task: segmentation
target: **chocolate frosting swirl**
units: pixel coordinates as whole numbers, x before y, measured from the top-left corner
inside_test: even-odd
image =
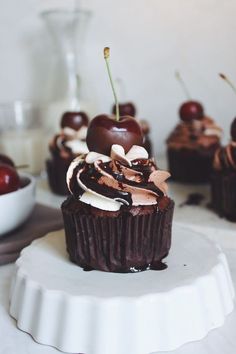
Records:
[[[227,146],[218,148],[215,153],[213,164],[214,169],[218,171],[227,170],[236,170],[236,142],[232,141]]]
[[[90,152],[75,159],[71,164],[67,173],[67,182],[70,192],[78,199],[100,209],[107,210],[119,210],[122,205],[131,206],[158,204],[159,198],[167,194],[167,185],[165,181],[170,175],[167,171],[158,170],[153,160],[148,158],[148,153],[143,147],[134,145],[126,155],[121,145],[112,145],[110,156],[99,154],[95,152]]]
[[[219,143],[222,134],[222,130],[210,117],[204,117],[200,120],[195,120],[188,122],[182,122],[177,125],[174,130],[170,135],[167,140],[167,144],[169,148],[172,148],[176,149],[185,147],[194,149],[200,146],[204,147],[208,147]]]

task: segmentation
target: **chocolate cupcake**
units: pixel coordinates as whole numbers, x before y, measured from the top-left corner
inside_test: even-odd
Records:
[[[214,120],[204,115],[202,105],[194,101],[189,101],[180,106],[180,115],[181,121],[167,139],[167,153],[169,168],[172,179],[179,182],[196,183],[204,183],[209,181],[212,170],[212,164],[215,152],[219,148],[222,131],[220,127],[214,122]]]
[[[92,151],[85,155],[78,157],[71,163],[67,175],[67,183],[71,194],[62,205],[62,210],[64,221],[67,249],[70,259],[85,270],[93,269],[110,272],[136,272],[151,269],[163,269],[166,265],[161,261],[168,255],[171,244],[171,231],[174,203],[167,195],[167,186],[165,181],[169,176],[168,172],[159,170],[152,159],[148,159],[148,153],[143,147],[135,145],[125,150],[121,145],[115,144],[111,147],[109,156]]]
[[[167,188],[165,181],[169,176],[168,172],[158,170],[153,160],[148,158],[148,154],[144,147],[140,146],[143,142],[143,136],[140,124],[131,115],[119,115],[119,105],[113,82],[109,64],[110,48],[104,47],[104,56],[115,101],[116,109],[115,118],[104,114],[95,117],[90,123],[87,133],[86,142],[90,152],[75,159],[71,164],[67,173],[67,183],[71,194],[62,205],[62,210],[64,221],[67,249],[71,260],[78,265],[86,270],[98,270],[110,272],[136,272],[151,269],[162,269],[166,266],[161,262],[168,254],[171,243],[171,231],[174,203],[166,194]]]
[[[51,158],[46,161],[46,165],[49,184],[52,191],[56,194],[61,195],[65,195],[69,194],[66,182],[66,174],[70,164],[75,157],[81,154],[88,152],[87,145],[85,139],[86,138],[88,122],[89,122],[87,115],[83,112],[65,112],[62,117],[61,122],[61,132],[55,136],[53,138],[49,145],[49,149],[51,154]]]
[[[138,119],[136,118],[141,127],[141,128],[143,135],[143,144],[142,144],[147,151],[149,155],[149,156],[153,156],[152,145],[152,144],[149,133],[150,133],[150,126],[147,120],[142,119]],[[119,104],[119,110],[121,115],[124,116],[129,116],[136,117],[136,109],[135,105],[131,102],[127,102]],[[116,112],[116,107],[114,104],[112,108],[112,113],[115,114]]]
[[[217,212],[219,216],[224,217],[231,221],[236,221],[236,117],[231,126],[231,134],[232,140],[227,146],[219,148],[215,153],[213,167],[214,170],[211,177],[211,205],[213,209]]]

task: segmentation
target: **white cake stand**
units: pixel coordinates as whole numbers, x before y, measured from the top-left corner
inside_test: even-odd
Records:
[[[200,235],[181,227],[173,225],[173,242],[170,254],[167,259],[168,269],[161,271],[149,271],[133,274],[118,274],[95,271],[86,272],[69,261],[65,248],[64,231],[53,232],[24,249],[16,264],[16,272],[12,284],[10,313],[17,321],[17,326],[22,330],[30,333],[37,342],[53,346],[64,352],[92,354],[149,354],[154,352],[172,350],[188,342],[201,339],[212,329],[221,326],[224,322],[225,316],[233,310],[234,291],[226,259],[218,247]]]

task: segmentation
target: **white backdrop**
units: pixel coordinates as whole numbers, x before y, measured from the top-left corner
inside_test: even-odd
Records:
[[[108,112],[112,103],[112,95],[105,69],[102,52],[105,45],[111,46],[111,63],[114,76],[123,78],[127,94],[126,99],[134,101],[138,107],[139,116],[148,120],[152,126],[152,136],[157,154],[165,150],[164,140],[177,121],[177,109],[185,97],[174,76],[176,68],[180,71],[186,82],[193,98],[203,102],[207,113],[216,119],[225,129],[225,140],[228,140],[229,124],[236,114],[236,96],[218,77],[218,72],[225,72],[236,84],[236,0],[85,0],[78,3],[84,7],[92,10],[93,15],[89,25],[86,41],[86,51],[83,55],[85,59],[80,69],[82,73],[87,94],[87,100],[92,103],[94,113]],[[52,58],[51,45],[44,24],[38,15],[41,10],[53,7],[72,7],[79,4],[75,1],[62,0],[0,0],[0,102],[11,101],[16,99],[31,100],[38,102],[44,101],[49,94],[50,87]]]

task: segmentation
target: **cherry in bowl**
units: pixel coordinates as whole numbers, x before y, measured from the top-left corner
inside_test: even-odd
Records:
[[[0,209],[1,213],[0,232],[0,237],[5,235],[12,231],[18,227],[28,219],[32,212],[35,205],[35,189],[36,183],[35,178],[30,175],[26,173],[19,173],[20,184],[18,189],[14,191],[0,195]]]

